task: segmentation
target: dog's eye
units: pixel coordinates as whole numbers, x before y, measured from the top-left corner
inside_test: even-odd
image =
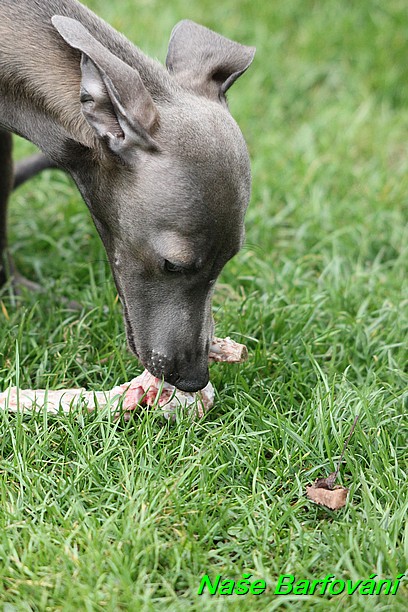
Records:
[[[167,272],[176,273],[180,274],[186,271],[185,267],[179,264],[168,261],[170,260],[165,260],[164,263],[164,268]]]
[[[91,95],[87,92],[85,91],[81,91],[80,98],[80,102],[83,104],[87,102],[94,102],[94,100]]]

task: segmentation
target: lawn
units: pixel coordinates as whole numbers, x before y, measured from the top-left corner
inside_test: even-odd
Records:
[[[247,344],[251,358],[241,366],[212,365],[211,373],[217,396],[213,410],[198,423],[180,414],[175,422],[166,422],[158,412],[141,412],[130,422],[115,421],[106,410],[88,415],[0,415],[0,604],[5,612],[42,610],[310,610],[404,610],[408,604],[407,580],[403,581],[396,595],[274,594],[280,574],[293,574],[297,580],[316,580],[332,574],[339,580],[392,579],[408,568],[408,273],[408,15],[405,1],[291,0],[256,3],[245,0],[123,0],[89,0],[85,3],[148,53],[164,61],[169,34],[176,21],[188,17],[259,50],[251,69],[230,89],[230,107],[247,140],[252,161],[253,191],[246,222],[247,244],[222,272],[215,295],[214,312],[218,335],[229,335]],[[14,193],[10,209],[10,243],[21,272],[44,286],[44,294],[25,294],[17,301],[4,292],[0,302],[0,391],[19,380],[20,386],[110,388],[142,371],[127,349],[120,307],[103,250],[86,208],[71,181],[57,171],[48,171]],[[351,490],[345,509],[328,511],[305,499],[305,486],[334,470],[355,415],[361,415],[341,466],[339,482]],[[268,584],[263,595],[197,595],[202,576],[238,579],[245,573]],[[58,300],[63,295],[84,305],[82,313],[67,311]],[[15,155],[22,158],[34,147],[16,138]]]

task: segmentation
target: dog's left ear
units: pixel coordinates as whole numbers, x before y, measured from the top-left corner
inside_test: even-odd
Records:
[[[100,141],[112,152],[121,158],[124,163],[131,163],[135,152],[139,147],[149,151],[158,151],[158,146],[153,137],[158,121],[158,110],[138,71],[124,62],[92,36],[88,30],[79,22],[67,16],[52,16],[52,24],[64,40],[73,48],[81,51],[81,86],[80,97],[82,112],[88,123],[93,129]]]
[[[224,37],[200,25],[188,20],[183,20],[175,26],[171,34],[166,62],[167,69],[175,76],[182,86],[206,97],[224,102],[226,92],[239,76],[243,74],[252,62],[255,54],[255,48],[239,44]]]

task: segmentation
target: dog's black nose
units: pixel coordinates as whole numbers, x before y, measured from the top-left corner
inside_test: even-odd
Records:
[[[190,350],[180,351],[177,356],[174,369],[177,375],[174,384],[180,390],[188,392],[195,392],[205,387],[209,381],[208,356],[208,351],[201,349],[197,350]]]
[[[198,352],[194,355],[191,351],[184,354],[178,354],[173,357],[169,357],[167,352],[155,350],[146,352],[148,358],[143,358],[144,351],[141,351],[141,360],[145,368],[153,375],[159,378],[163,377],[166,382],[185,392],[195,392],[205,387],[209,382],[208,359],[208,353],[203,351]]]
[[[206,372],[199,375],[193,376],[191,375],[185,378],[181,378],[180,374],[176,381],[173,383],[179,390],[187,392],[195,392],[204,388],[208,384],[209,380],[209,374],[208,367]]]

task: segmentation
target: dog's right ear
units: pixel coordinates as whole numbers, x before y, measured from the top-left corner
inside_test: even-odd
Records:
[[[207,28],[189,20],[184,20],[175,26],[171,34],[166,62],[167,68],[183,86],[199,94],[212,99],[225,102],[225,94],[234,82],[247,70],[255,55],[255,48],[243,45],[228,39]]]
[[[130,163],[137,147],[156,152],[158,147],[153,138],[154,131],[158,123],[158,111],[137,70],[131,67],[113,54],[94,38],[82,24],[75,20],[67,17],[56,15],[51,20],[54,27],[68,44],[81,52],[81,82],[80,99],[84,116],[99,138],[107,145],[110,150],[121,158],[124,163]]]

